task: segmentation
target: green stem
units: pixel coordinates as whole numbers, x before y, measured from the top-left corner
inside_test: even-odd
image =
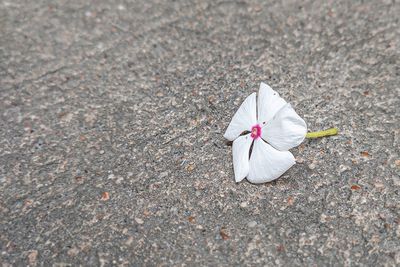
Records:
[[[311,132],[310,132],[306,134],[306,138],[317,138],[336,135],[338,134],[338,129],[336,128],[331,128],[323,131]]]

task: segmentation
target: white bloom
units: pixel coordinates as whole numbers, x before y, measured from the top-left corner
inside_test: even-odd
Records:
[[[261,83],[258,96],[258,101],[256,105],[256,92],[246,98],[233,117],[224,135],[225,138],[233,142],[232,148],[235,179],[238,183],[246,177],[249,182],[254,183],[262,183],[271,181],[278,178],[296,163],[294,157],[288,150],[302,143],[307,133],[307,127],[305,122],[283,98],[265,83]],[[250,149],[253,143],[252,151],[250,156]],[[245,132],[248,134],[240,135]]]

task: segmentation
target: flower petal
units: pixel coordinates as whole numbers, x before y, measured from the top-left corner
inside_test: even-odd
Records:
[[[249,165],[250,169],[247,178],[248,181],[252,183],[262,183],[271,181],[280,177],[284,173],[292,166],[295,164],[295,160],[292,154],[288,151],[280,151],[275,149],[260,138],[259,138],[254,141],[253,149],[250,158]]]
[[[258,99],[258,124],[265,125],[268,121],[272,119],[275,114],[287,103],[284,99],[280,97],[278,93],[265,83],[261,82],[259,90]]]
[[[241,136],[236,139],[233,143],[232,148],[233,160],[235,179],[236,182],[239,182],[245,178],[249,172],[249,153],[253,138],[250,137],[250,134],[246,134],[248,135]]]
[[[262,138],[265,140],[275,148],[282,151],[288,150],[302,143],[306,135],[307,131],[307,127],[305,122],[294,110],[290,104],[286,104],[262,129]]]
[[[247,97],[234,115],[224,135],[225,138],[231,141],[235,140],[242,132],[246,131],[250,131],[252,126],[253,126],[257,123],[256,116],[256,93],[253,93]]]

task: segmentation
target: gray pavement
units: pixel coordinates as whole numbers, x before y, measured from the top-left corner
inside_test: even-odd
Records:
[[[0,0],[0,261],[3,266],[64,266],[89,265],[164,266],[197,265],[220,266],[257,265],[276,266],[394,266],[400,264],[400,127],[400,5],[399,1],[178,1],[104,1]],[[233,114],[246,96],[257,90],[261,81],[268,83],[286,99],[306,121],[311,131],[337,126],[341,133],[334,137],[306,141],[292,151],[298,163],[277,181],[261,185],[234,182],[230,146],[222,136]]]

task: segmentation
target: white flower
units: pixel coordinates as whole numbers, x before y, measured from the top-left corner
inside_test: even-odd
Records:
[[[305,122],[283,98],[265,83],[261,83],[259,91],[257,107],[256,106],[256,92],[246,98],[233,117],[224,135],[225,138],[233,142],[232,148],[235,179],[238,183],[246,177],[249,182],[254,183],[262,183],[271,181],[278,178],[296,163],[294,157],[288,150],[302,143],[307,133],[307,127]],[[252,147],[251,156],[250,154],[251,146]]]

